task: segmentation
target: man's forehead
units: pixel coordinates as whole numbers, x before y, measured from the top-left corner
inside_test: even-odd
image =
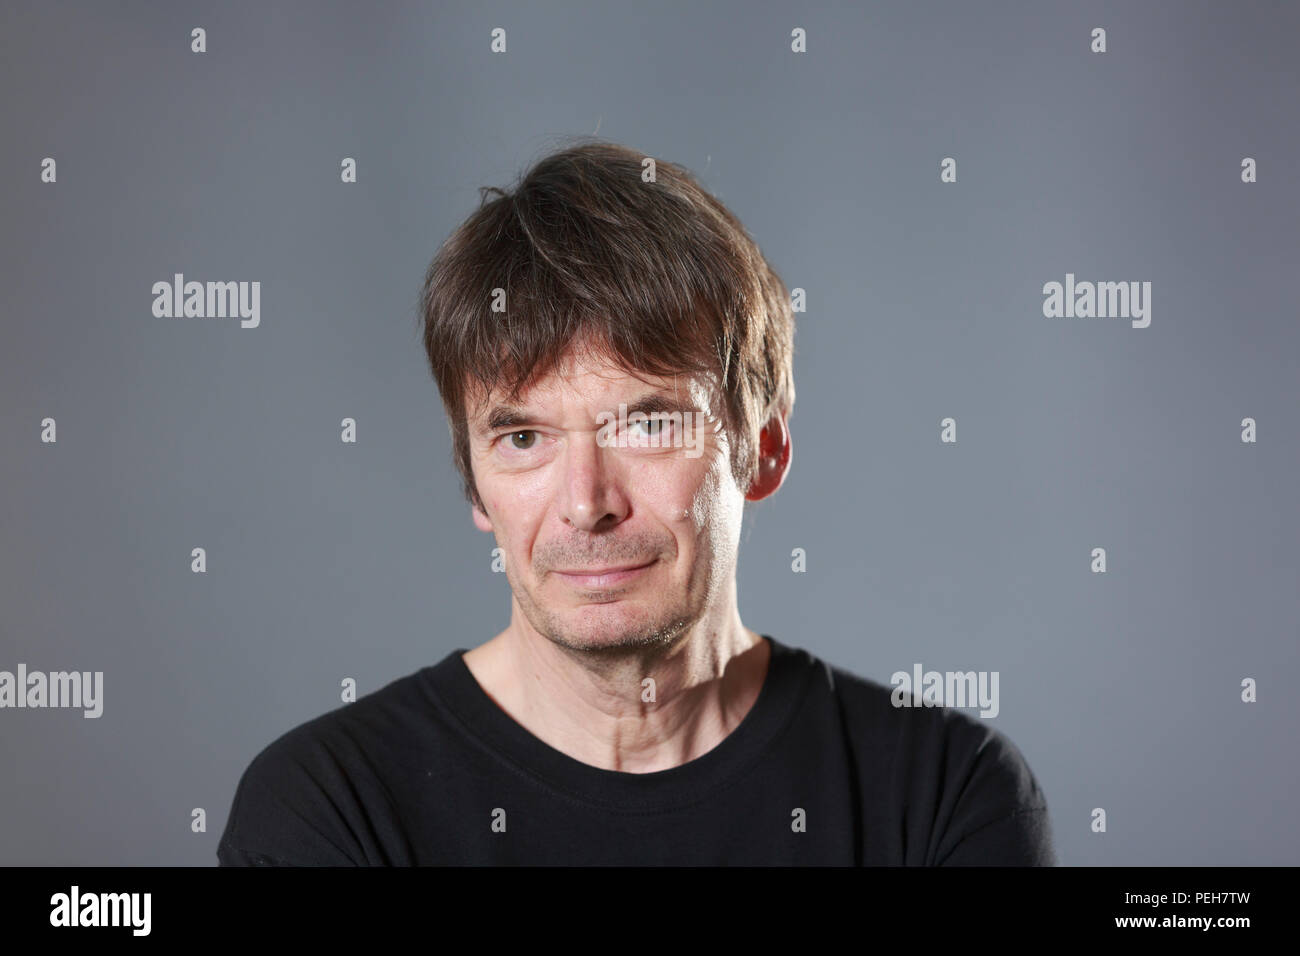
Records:
[[[506,388],[498,387],[488,392],[481,385],[466,392],[470,420],[483,428],[490,428],[492,419],[504,420],[514,413],[536,411],[578,401],[602,405],[596,411],[617,411],[617,404],[647,400],[648,410],[692,409],[713,414],[716,391],[709,377],[691,371],[671,376],[655,375],[621,368],[608,364],[600,368],[588,366],[555,371],[542,377],[512,399]]]

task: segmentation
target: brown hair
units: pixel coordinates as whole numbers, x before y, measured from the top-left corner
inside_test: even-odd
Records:
[[[758,432],[773,412],[791,413],[795,395],[792,370],[794,319],[788,291],[739,221],[680,165],[656,159],[654,182],[642,181],[644,155],[622,145],[591,139],[542,158],[520,180],[512,192],[481,186],[479,207],[442,243],[425,276],[420,306],[424,346],[448,416],[457,467],[469,502],[482,507],[472,474],[465,400],[472,386],[503,391],[511,401],[554,368],[568,347],[579,340],[592,341],[599,353],[632,372],[664,376],[701,371],[722,388],[724,426],[732,437],[731,469],[739,487],[747,490],[756,473]],[[493,289],[505,290],[506,312],[492,312]]]

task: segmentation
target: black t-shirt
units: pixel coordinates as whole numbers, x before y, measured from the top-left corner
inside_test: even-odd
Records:
[[[481,688],[457,650],[438,662],[293,729],[256,755],[239,782],[217,856],[224,865],[1056,865],[1046,799],[1016,745],[982,719],[946,707],[894,707],[889,687],[830,666],[807,652],[768,637],[773,654],[761,692],[741,723],[712,750],[676,768],[641,774],[607,770],[583,763],[542,742],[510,717]]]

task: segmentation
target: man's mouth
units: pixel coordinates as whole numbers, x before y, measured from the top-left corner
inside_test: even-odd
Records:
[[[615,565],[605,567],[559,570],[554,571],[561,579],[575,586],[589,588],[606,587],[625,582],[642,573],[654,564],[656,559],[642,564]]]

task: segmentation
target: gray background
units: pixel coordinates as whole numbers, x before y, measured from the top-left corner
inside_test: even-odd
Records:
[[[0,668],[104,670],[105,712],[0,710],[0,861],[11,864],[211,864],[238,777],[254,754],[288,728],[337,706],[345,675],[364,693],[498,632],[508,622],[509,588],[459,494],[443,414],[419,344],[415,305],[423,272],[441,240],[476,206],[478,185],[503,185],[569,136],[592,133],[687,166],[741,218],[789,286],[808,290],[808,312],[797,316],[793,469],[778,496],[747,511],[738,587],[744,623],[877,681],[910,667],[1001,672],[999,727],[1019,745],[1045,789],[1064,864],[1294,864],[1300,861],[1297,797],[1297,404],[1300,352],[1296,302],[1300,8],[1291,3],[729,3],[9,4],[4,4],[0,397]],[[187,279],[262,281],[262,323],[152,317],[153,282]],[[1077,279],[1152,281],[1152,323],[1042,317],[1042,284]],[[339,183],[341,157],[358,158],[359,183]],[[1107,27],[1109,53],[1088,52],[1092,27]],[[340,419],[358,419],[359,444],[339,442]],[[58,159],[58,185],[38,181],[44,156]],[[958,444],[939,443],[943,417],[958,418]],[[939,161],[957,158],[958,183],[939,183]],[[190,573],[192,547],[208,549],[208,574]],[[208,53],[191,54],[189,30],[207,28]],[[1239,441],[1244,416],[1258,419],[1259,444]],[[1243,156],[1259,161],[1259,183],[1239,181]],[[58,419],[58,444],[39,442],[43,417]],[[494,26],[507,28],[508,53],[488,52]],[[808,30],[808,53],[790,53],[792,27]],[[1089,572],[1095,546],[1108,549],[1109,573]],[[790,573],[791,548],[807,549],[808,573]],[[1108,833],[1090,832],[1091,808],[1107,809]],[[1259,702],[1239,701],[1245,676],[1259,680]],[[190,832],[193,807],[207,810],[207,832]]]

